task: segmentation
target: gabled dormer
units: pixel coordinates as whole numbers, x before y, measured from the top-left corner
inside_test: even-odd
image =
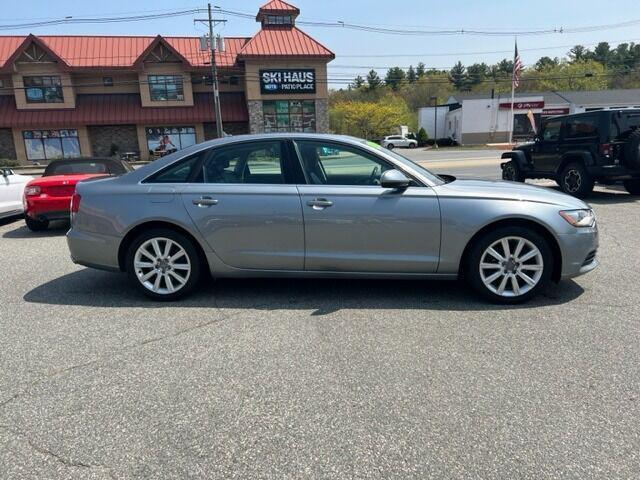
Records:
[[[279,27],[287,26],[294,27],[296,19],[300,13],[300,9],[281,0],[271,0],[271,1],[261,6],[255,20],[262,23],[262,28]]]
[[[18,109],[62,109],[75,108],[75,95],[67,62],[57,54],[44,42],[32,34],[25,38],[5,64],[5,68],[10,69],[12,73],[12,80],[15,90],[16,105]]]
[[[142,106],[147,107],[159,107],[192,106],[193,102],[190,68],[190,62],[168,42],[160,36],[157,36],[137,59],[134,65],[139,71],[140,91]]]

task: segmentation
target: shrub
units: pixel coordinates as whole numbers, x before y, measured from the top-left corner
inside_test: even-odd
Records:
[[[429,139],[428,135],[426,131],[422,126],[418,132],[416,140],[417,140],[419,146],[421,147],[427,145]]]
[[[11,159],[4,159],[0,158],[0,167],[14,167],[19,165],[19,163],[17,160]]]

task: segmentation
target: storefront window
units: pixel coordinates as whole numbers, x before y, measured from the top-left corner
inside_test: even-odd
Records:
[[[277,101],[267,101],[263,102],[264,129],[266,133],[279,132],[316,132],[315,102],[312,100],[279,100]]]
[[[149,75],[148,78],[150,97],[151,101],[180,101],[184,100],[183,79],[181,75]]]
[[[77,130],[73,129],[65,129],[61,130],[33,130],[23,131],[23,137],[25,144],[27,159],[31,161],[60,159],[63,158],[75,158],[81,156],[80,148]]]
[[[160,157],[195,144],[196,140],[195,127],[160,127],[156,128],[146,128],[147,135],[148,149],[151,156]]]
[[[23,81],[25,88],[25,95],[28,103],[63,103],[63,97],[61,81],[59,76],[29,76],[23,77]]]

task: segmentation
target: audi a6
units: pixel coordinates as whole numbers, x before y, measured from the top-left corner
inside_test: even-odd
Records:
[[[505,181],[466,180],[435,174],[399,154],[357,138],[330,135],[285,133],[228,137],[198,144],[164,157],[123,176],[78,182],[71,204],[71,228],[66,236],[73,261],[88,267],[125,272],[138,290],[156,300],[175,300],[191,292],[206,271],[214,277],[254,277],[258,276],[447,279],[464,278],[481,294],[493,302],[512,303],[524,301],[539,293],[548,283],[590,272],[597,266],[598,229],[593,211],[583,201],[552,190]]]

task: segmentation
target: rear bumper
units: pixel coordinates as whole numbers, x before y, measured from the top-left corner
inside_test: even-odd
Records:
[[[89,234],[72,229],[68,231],[66,238],[71,258],[74,263],[89,267],[112,271],[120,271],[118,259],[119,239],[114,237],[107,236],[91,233]]]
[[[71,197],[59,197],[40,196],[36,197],[26,197],[25,202],[25,215],[37,220],[69,220]]]

